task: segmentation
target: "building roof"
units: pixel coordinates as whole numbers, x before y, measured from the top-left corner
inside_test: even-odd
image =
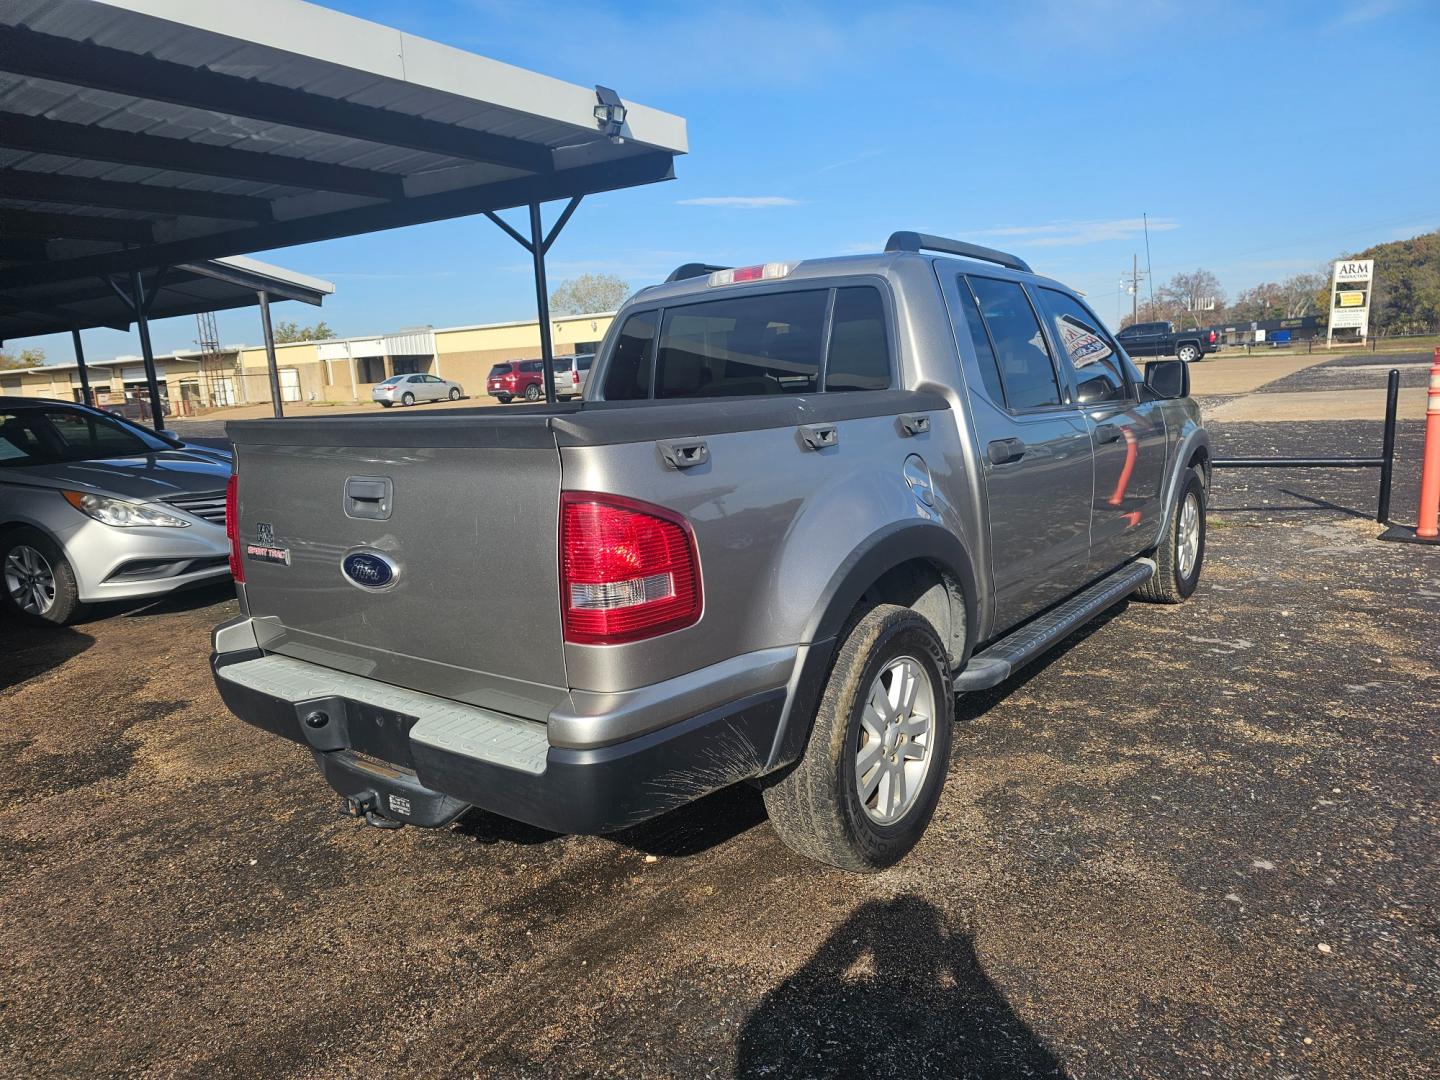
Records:
[[[687,149],[683,119],[629,102],[618,136],[595,114],[602,90],[569,84],[298,0],[197,3],[192,0],[8,0],[0,9],[0,125],[7,151],[0,175],[0,293],[181,264],[672,179],[674,157]]]
[[[261,289],[277,300],[292,299],[318,306],[335,288],[330,282],[247,258],[239,256],[181,264],[141,275],[149,319],[156,319],[257,305]],[[126,330],[135,317],[125,289],[118,289],[103,277],[38,283],[6,290],[0,296],[0,341],[65,330],[104,327]]]

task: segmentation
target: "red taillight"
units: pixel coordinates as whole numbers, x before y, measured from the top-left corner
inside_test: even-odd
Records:
[[[565,641],[580,644],[616,644],[644,639],[691,625],[701,617],[702,587],[693,533],[683,518],[659,507],[622,497],[578,492],[561,493],[560,550],[561,595]]]
[[[762,280],[764,273],[764,264],[735,269],[731,281],[735,283],[741,283]]]
[[[240,550],[238,512],[238,474],[233,471],[227,483],[225,499],[225,520],[226,534],[229,541],[229,564],[232,575],[238,583],[245,583],[244,569]]]

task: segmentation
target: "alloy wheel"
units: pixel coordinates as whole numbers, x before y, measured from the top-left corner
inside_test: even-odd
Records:
[[[1200,541],[1200,514],[1198,497],[1192,491],[1186,495],[1182,508],[1177,534],[1177,559],[1180,576],[1187,581],[1193,573],[1198,560]]]
[[[45,615],[54,606],[56,599],[56,586],[54,572],[48,561],[36,548],[22,544],[11,549],[5,559],[3,575],[6,591],[18,608],[28,614]]]
[[[855,761],[856,790],[867,817],[879,824],[891,825],[903,818],[917,801],[932,763],[931,743],[934,728],[935,692],[925,667],[909,655],[893,659],[873,681],[860,718]]]

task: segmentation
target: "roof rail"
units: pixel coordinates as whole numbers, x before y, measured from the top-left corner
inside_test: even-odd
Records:
[[[1017,256],[1002,251],[966,242],[910,231],[897,231],[892,234],[887,242],[885,250],[889,252],[903,251],[907,252],[932,251],[992,262],[1008,268],[1026,273],[1033,272],[1028,264]]]
[[[675,269],[666,279],[667,283],[704,276],[717,271],[731,269],[727,266],[715,265],[693,262],[684,264]]]

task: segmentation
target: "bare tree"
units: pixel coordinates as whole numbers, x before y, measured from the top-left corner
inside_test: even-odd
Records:
[[[631,293],[630,285],[618,276],[610,274],[586,274],[560,283],[550,297],[550,307],[553,314],[570,315],[615,311]]]
[[[1176,273],[1158,292],[1157,299],[1169,305],[1178,313],[1178,317],[1192,317],[1196,326],[1200,325],[1202,317],[1219,317],[1226,304],[1226,294],[1217,276],[1206,269],[1197,269],[1191,272]]]

